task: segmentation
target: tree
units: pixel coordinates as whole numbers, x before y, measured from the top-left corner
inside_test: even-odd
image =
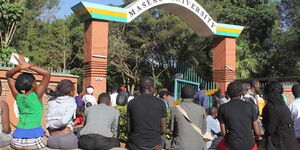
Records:
[[[21,2],[14,2],[16,1],[11,2],[8,0],[0,0],[0,37],[1,47],[2,49],[7,48],[8,48],[15,32],[17,26],[17,22],[21,19],[24,9],[24,8]]]
[[[123,83],[127,85],[128,90],[133,94],[135,90],[135,88],[139,81],[142,69],[140,64],[143,63],[143,59],[139,54],[132,51],[128,45],[124,40],[124,33],[125,25],[122,25],[112,24],[109,37],[110,42],[109,47],[109,62],[110,66],[108,67],[114,67],[117,71],[121,73],[117,75],[122,75]]]

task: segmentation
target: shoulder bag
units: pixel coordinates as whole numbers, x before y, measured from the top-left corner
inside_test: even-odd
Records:
[[[208,141],[212,141],[214,139],[211,133],[212,132],[207,132],[204,134],[202,134],[202,132],[200,128],[191,121],[186,112],[181,106],[177,105],[176,107],[179,111],[179,113],[180,111],[182,115],[183,113],[183,115],[194,129],[198,132],[203,139],[203,140],[207,142]]]

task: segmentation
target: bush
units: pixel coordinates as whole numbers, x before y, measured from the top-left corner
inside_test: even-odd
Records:
[[[119,141],[125,143],[127,142],[128,138],[127,122],[127,106],[117,106],[117,108],[120,114],[119,125],[118,134],[119,132],[118,137]]]

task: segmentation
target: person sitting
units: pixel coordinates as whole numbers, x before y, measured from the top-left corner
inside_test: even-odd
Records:
[[[85,119],[84,114],[85,108],[83,107],[79,107],[78,109],[77,107],[76,114],[76,118],[74,120],[74,130],[73,130],[75,135],[78,136],[79,136],[79,133],[84,126],[85,122]]]
[[[111,103],[110,95],[107,93],[103,93],[99,95],[98,100],[99,105],[87,108],[85,111],[86,123],[85,125],[80,132],[79,143],[79,147],[83,149],[95,149],[106,150],[110,149],[114,147],[119,147],[120,145],[119,141],[117,139],[118,120],[120,115],[118,110],[108,105]]]
[[[83,96],[82,100],[83,100],[85,104],[86,105],[88,104],[86,103],[91,103],[93,107],[94,106],[98,104],[97,103],[96,99],[93,95],[94,91],[94,88],[92,86],[88,86],[86,90],[86,92],[87,94]],[[84,106],[86,107],[88,106],[86,106]]]
[[[69,80],[64,79],[66,80],[59,81],[61,82],[57,85],[55,92],[55,96],[50,98],[48,104],[48,121],[46,125],[46,127],[49,131],[51,136],[48,139],[48,147],[56,149],[70,149],[77,148],[78,146],[78,141],[77,137],[73,134],[73,129],[72,125],[73,119],[74,118],[77,106],[74,98],[75,90],[74,84]]]
[[[86,108],[93,106],[94,105],[90,102],[87,102],[85,105]]]
[[[207,132],[211,132],[213,134],[214,140],[212,141],[207,142],[207,148],[216,149],[218,144],[222,138],[220,135],[221,135],[220,123],[219,122],[217,118],[218,112],[218,108],[214,107],[212,107],[208,109],[207,124]]]
[[[180,110],[176,107],[172,107],[171,110],[172,111],[171,116],[170,126],[173,137],[171,147],[171,149],[186,150],[206,150],[206,144],[204,141],[203,137],[192,127],[191,123],[195,124],[201,131],[203,135],[206,131],[206,114],[205,109],[201,106],[195,103],[194,96],[197,94],[192,86],[184,86],[181,91],[182,91],[181,97],[183,98],[182,103],[178,105],[185,111],[190,121],[186,119],[186,118]]]
[[[241,83],[237,82],[231,82],[227,88],[227,93],[231,100],[228,103],[221,105],[218,111],[218,119],[220,123],[221,133],[224,138],[218,145],[218,150],[230,150],[228,149],[237,150],[257,150],[257,145],[255,144],[255,140],[253,135],[253,129],[256,136],[257,137],[261,136],[259,126],[257,121],[258,115],[254,107],[241,99],[242,91],[243,91]]]
[[[11,131],[10,122],[9,113],[9,109],[8,104],[4,101],[0,101],[0,148],[3,147],[10,145],[10,143],[12,139],[12,137],[10,133]],[[0,97],[2,93],[2,84],[0,79]]]
[[[85,108],[83,107],[79,107],[78,109],[77,107],[76,113],[76,117],[74,121],[74,128],[82,128],[84,125],[85,121],[84,114]]]
[[[164,132],[166,128],[166,123],[167,113],[164,104],[160,99],[153,95],[155,90],[154,85],[154,80],[147,77],[143,77],[140,82],[140,89],[141,95],[136,97],[128,103],[127,109],[128,121],[129,140],[127,142],[126,147],[131,150],[158,149],[162,149],[162,140],[161,136]]]
[[[11,92],[16,101],[18,107],[19,113],[19,118],[18,122],[17,127],[13,134],[13,138],[11,144],[11,148],[16,149],[41,149],[47,146],[47,137],[43,135],[45,134],[41,124],[43,113],[43,107],[42,98],[48,86],[50,78],[50,73],[46,70],[42,68],[26,62],[23,56],[19,55],[19,58],[16,58],[19,65],[11,70],[7,71],[6,75]],[[41,83],[37,86],[35,77],[30,73],[22,73],[14,80],[13,75],[23,70],[27,70],[34,71],[43,76]]]

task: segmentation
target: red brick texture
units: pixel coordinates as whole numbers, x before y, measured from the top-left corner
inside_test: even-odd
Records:
[[[236,40],[235,38],[223,37],[219,37],[214,39],[213,47],[213,81],[217,83],[218,87],[222,90],[222,92],[226,91],[226,90],[228,83],[235,80],[236,60]]]
[[[84,49],[84,63],[83,84],[83,88],[84,90],[87,86],[92,85],[93,86],[95,90],[95,94],[97,95],[102,92],[106,92],[106,79],[107,65],[108,43],[108,36],[109,26],[108,22],[96,20],[90,20],[92,21],[85,22],[85,26]]]

